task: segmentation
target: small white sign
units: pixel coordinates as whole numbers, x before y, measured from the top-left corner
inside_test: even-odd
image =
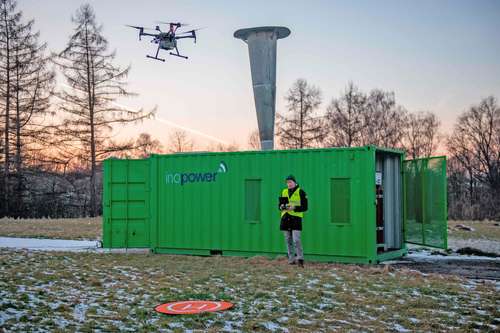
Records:
[[[375,178],[376,184],[377,185],[382,185],[382,172],[376,172]]]

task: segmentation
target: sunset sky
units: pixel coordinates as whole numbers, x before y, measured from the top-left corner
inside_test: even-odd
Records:
[[[103,33],[117,53],[116,63],[125,66],[130,64],[129,88],[140,96],[117,102],[130,108],[158,106],[157,120],[146,121],[140,125],[120,130],[119,137],[134,136],[147,131],[165,144],[174,124],[190,129],[197,145],[203,147],[218,140],[246,145],[249,135],[257,126],[246,44],[232,37],[233,32],[240,28],[264,25],[281,25],[289,27],[292,32],[289,37],[278,42],[277,112],[285,111],[283,97],[296,78],[304,78],[321,88],[323,95],[322,113],[333,96],[338,96],[350,80],[365,91],[378,88],[395,92],[397,102],[411,111],[429,110],[435,112],[443,123],[443,131],[449,131],[459,113],[489,94],[500,98],[500,1],[200,1],[153,1],[102,0],[89,2],[95,9],[98,22],[103,23]],[[34,18],[37,29],[52,51],[60,51],[66,44],[73,27],[70,18],[84,1],[74,0],[22,0],[17,3],[27,18]],[[193,45],[191,40],[179,41],[179,51],[191,58],[186,60],[161,54],[168,60],[164,63],[146,58],[146,54],[153,54],[156,47],[145,38],[139,43],[136,31],[123,25],[128,24],[154,27],[156,21],[178,21],[191,23],[188,28],[206,27],[199,32],[198,44]],[[195,131],[206,135],[194,135]]]

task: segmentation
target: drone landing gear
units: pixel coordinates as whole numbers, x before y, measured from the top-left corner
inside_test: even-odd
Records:
[[[176,56],[181,58],[188,59],[188,57],[186,56],[180,55],[177,47],[175,47],[176,53],[170,52],[170,55]]]
[[[162,61],[165,62],[165,59],[159,58],[158,59],[158,54],[160,50],[160,45],[159,43],[156,54],[154,57],[149,55],[145,56],[148,58],[149,58]]]
[[[162,61],[165,62],[165,59],[160,58],[151,56],[150,55],[146,55],[147,58],[149,58]]]
[[[170,52],[170,55],[176,56],[181,58],[188,59],[188,58],[189,57],[178,54]]]

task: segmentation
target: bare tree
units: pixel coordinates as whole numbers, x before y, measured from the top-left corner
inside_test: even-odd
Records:
[[[65,49],[57,55],[55,61],[70,88],[59,92],[57,96],[61,99],[60,110],[66,117],[58,132],[60,139],[59,146],[68,147],[64,154],[74,156],[83,163],[90,165],[90,213],[92,217],[98,214],[98,204],[96,188],[96,175],[99,162],[111,153],[131,148],[131,142],[120,144],[110,140],[110,132],[114,124],[119,124],[135,122],[151,116],[153,112],[127,110],[118,106],[113,102],[119,97],[134,95],[125,89],[125,80],[131,67],[123,69],[113,64],[115,52],[108,52],[108,42],[102,34],[102,26],[98,25],[92,7],[88,4],[84,4],[77,11],[72,20],[75,26],[74,30]]]
[[[259,150],[261,149],[261,145],[259,132],[258,128],[250,133],[248,140],[248,147],[252,150]]]
[[[152,154],[157,154],[162,153],[163,147],[159,140],[152,138],[150,134],[145,133],[141,133],[137,139],[135,143],[135,155],[141,158],[145,158]]]
[[[4,122],[2,127],[3,141],[3,173],[2,177],[3,211],[3,215],[8,214],[9,210],[9,204],[10,188],[9,184],[11,161],[10,162],[11,154],[10,150],[11,140],[11,110],[12,80],[14,63],[12,53],[13,45],[13,40],[17,31],[15,27],[19,24],[20,18],[20,13],[16,12],[16,2],[9,0],[0,0],[0,19],[1,23],[0,30],[0,59],[1,63],[0,68],[0,80],[2,104],[2,114]]]
[[[287,114],[283,115],[277,114],[277,135],[280,140],[280,144],[285,148],[303,148],[317,146],[323,139],[326,134],[324,128],[322,118],[316,115],[317,110],[322,101],[320,89],[314,86],[309,85],[305,79],[298,79],[292,86],[285,97],[287,104]]]
[[[2,98],[1,108],[3,124],[1,132],[4,136],[3,145],[3,162],[4,162],[2,187],[4,196],[4,214],[18,216],[23,211],[22,207],[23,201],[22,194],[24,186],[24,169],[30,163],[29,158],[34,151],[40,149],[47,135],[43,122],[49,108],[49,99],[51,95],[54,81],[54,72],[48,68],[49,60],[45,53],[46,44],[39,42],[39,33],[33,31],[34,20],[24,22],[22,12],[16,10],[16,2],[11,0],[0,0],[0,62],[0,94]],[[15,176],[16,180],[12,190],[9,186],[11,174]]]
[[[417,113],[409,113],[407,116],[407,120],[405,123],[405,127],[402,143],[404,148],[407,152],[408,156],[412,158],[427,157],[431,156],[436,150],[442,137],[439,132],[440,122],[434,113],[430,112],[419,112]]]
[[[326,120],[329,132],[326,141],[326,146],[342,146],[349,147],[362,144],[362,135],[366,125],[367,96],[362,92],[351,81],[343,93],[338,99],[333,98],[327,109]]]
[[[186,132],[182,130],[176,130],[170,135],[169,140],[168,151],[172,153],[188,152],[193,150],[194,145],[192,141],[188,136]]]
[[[366,145],[370,144],[384,147],[397,148],[401,147],[401,142],[406,125],[406,113],[404,109],[396,104],[395,95],[393,92],[386,92],[378,89],[374,89],[369,94],[366,101],[366,111],[362,113],[364,126],[361,135],[361,144]]]
[[[240,150],[240,148],[238,144],[233,142],[233,143],[226,144],[220,143],[210,145],[207,147],[207,151],[216,152],[235,152]]]
[[[14,124],[15,128],[15,171],[16,175],[15,198],[17,209],[14,216],[19,216],[24,213],[22,193],[25,187],[24,180],[24,167],[30,164],[31,155],[34,151],[46,148],[45,144],[48,140],[48,135],[44,121],[45,116],[49,111],[49,101],[52,94],[55,74],[52,70],[48,68],[49,60],[45,54],[46,44],[40,44],[38,40],[39,34],[32,31],[33,21],[32,19],[18,31],[18,41],[14,48],[15,67],[13,85],[13,95],[15,110]]]
[[[448,214],[449,218],[458,220],[465,219],[483,219],[491,215],[491,203],[485,195],[480,195],[483,190],[481,185],[475,177],[470,163],[471,161],[469,156],[459,156],[451,155],[447,161],[448,197]],[[481,209],[483,205],[487,209]]]
[[[474,197],[473,193],[475,189],[474,185],[476,181],[481,185],[488,189],[488,198],[482,196],[481,201],[488,203],[486,207],[489,213],[488,217],[494,217],[498,218],[500,214],[500,200],[500,109],[494,96],[489,96],[481,101],[478,105],[473,106],[459,117],[452,134],[447,141],[447,147],[449,152],[463,167],[467,172],[467,176],[469,179],[469,188],[471,200],[471,204],[474,204]]]

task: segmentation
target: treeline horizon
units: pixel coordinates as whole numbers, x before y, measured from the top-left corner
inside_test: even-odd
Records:
[[[118,98],[136,95],[127,89],[127,77],[131,67],[123,68],[115,64],[116,51],[111,50],[92,7],[87,4],[80,6],[72,17],[73,30],[64,49],[50,52],[35,28],[35,21],[25,19],[15,0],[0,0],[0,217],[65,217],[96,216],[101,214],[102,161],[107,158],[144,158],[153,153],[176,153],[190,151],[217,151],[260,150],[259,132],[255,129],[248,139],[247,147],[231,144],[215,144],[199,148],[186,131],[176,130],[171,132],[166,146],[146,132],[122,141],[113,140],[113,129],[154,117],[156,109],[131,111],[118,107],[115,102]],[[442,146],[448,153],[448,179],[449,217],[453,219],[500,219],[500,110],[496,98],[491,95],[464,109],[457,118],[450,134],[443,133],[439,119],[433,111],[412,111],[397,103],[395,92],[375,89],[365,92],[350,81],[338,96],[324,102],[321,89],[302,79],[297,79],[285,94],[286,108],[276,118],[276,145],[282,149],[374,145],[405,150],[409,159],[430,157]],[[63,88],[56,88],[56,75],[63,79]]]

